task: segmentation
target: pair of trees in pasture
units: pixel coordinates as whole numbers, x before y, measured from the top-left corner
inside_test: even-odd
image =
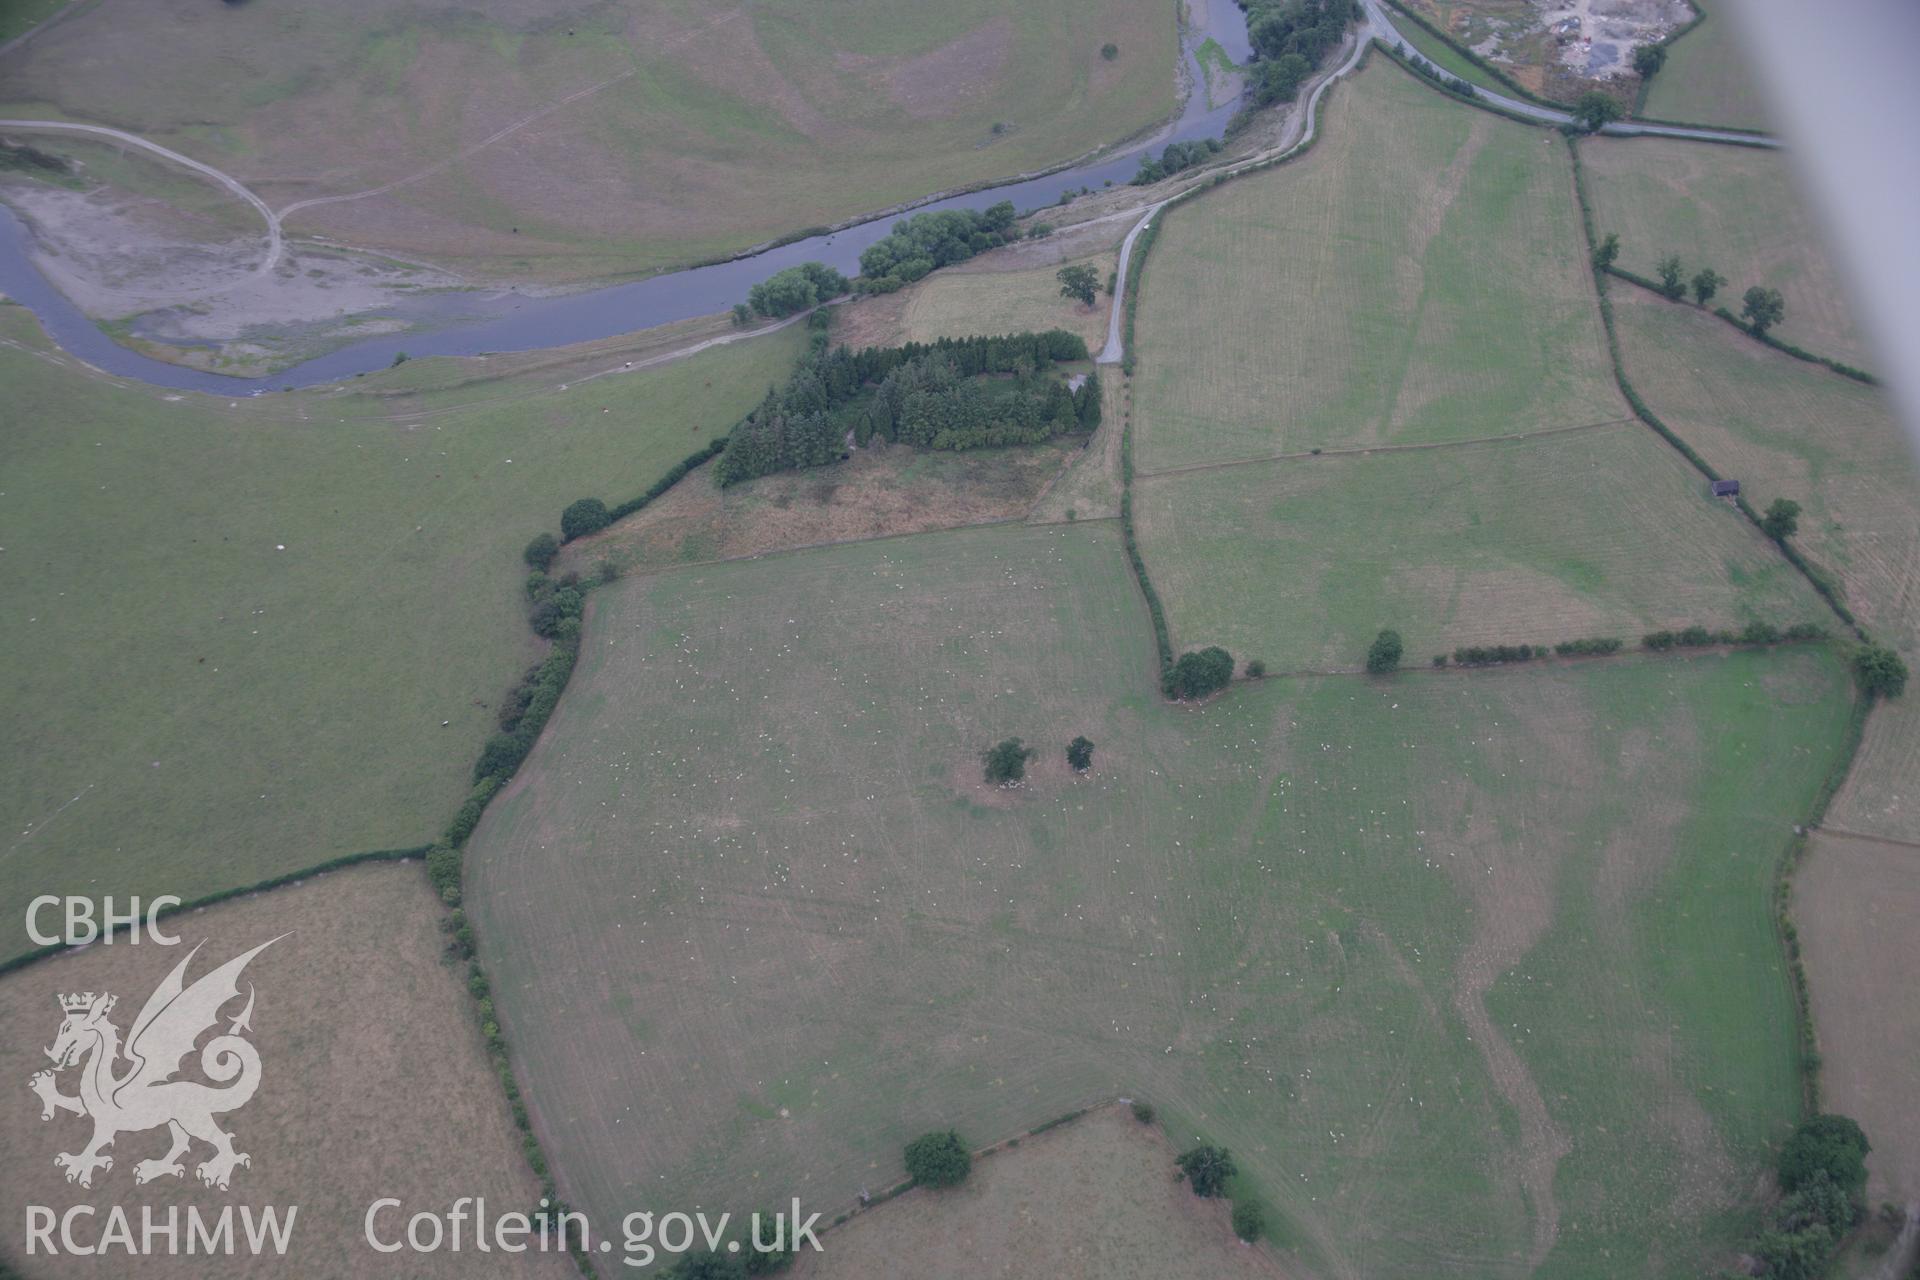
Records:
[[[1003,739],[983,753],[984,780],[991,785],[1012,785],[1024,780],[1027,763],[1039,752],[1025,745],[1019,737]],[[1084,772],[1092,766],[1096,745],[1082,734],[1074,738],[1066,747],[1065,754],[1069,766],[1077,772]]]

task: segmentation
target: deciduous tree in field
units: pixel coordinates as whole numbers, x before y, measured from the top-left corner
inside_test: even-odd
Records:
[[[559,550],[559,544],[552,534],[543,532],[530,541],[523,552],[523,557],[527,565],[536,571],[543,572],[550,567]]]
[[[1234,1202],[1231,1218],[1231,1224],[1236,1235],[1244,1242],[1253,1243],[1259,1240],[1265,1232],[1265,1216],[1258,1203],[1244,1199]]]
[[[1196,1196],[1211,1198],[1222,1194],[1225,1182],[1237,1173],[1237,1167],[1226,1148],[1202,1144],[1184,1153],[1176,1161]]]
[[[929,1187],[943,1187],[955,1185],[964,1180],[970,1172],[971,1154],[954,1130],[929,1132],[907,1144],[904,1154],[906,1169],[916,1184]]]
[[[1378,634],[1369,649],[1366,660],[1366,669],[1371,674],[1385,674],[1398,669],[1403,653],[1403,643],[1398,631],[1383,628]]]
[[[1664,45],[1655,43],[1643,45],[1636,49],[1632,58],[1632,64],[1635,71],[1643,79],[1649,79],[1660,71],[1666,60],[1668,51]]]
[[[1035,753],[1033,749],[1026,748],[1020,738],[1010,738],[1000,742],[983,753],[984,775],[986,782],[997,785],[1007,785],[1021,781],[1024,777],[1026,763]]]
[[[1802,1122],[1781,1150],[1778,1166],[1780,1187],[1789,1192],[1796,1191],[1822,1174],[1843,1190],[1856,1192],[1864,1187],[1867,1175],[1864,1159],[1872,1148],[1858,1123],[1850,1118],[1834,1114],[1818,1114]]]
[[[1899,653],[1887,646],[1869,645],[1860,649],[1853,660],[1856,678],[1862,690],[1871,698],[1901,696],[1908,678],[1908,668]]]
[[[1783,541],[1797,533],[1797,520],[1801,510],[1800,504],[1791,499],[1777,498],[1769,506],[1761,522],[1762,531],[1777,541]]]
[[[1714,297],[1720,287],[1726,284],[1727,280],[1711,268],[1703,268],[1692,277],[1691,284],[1696,302],[1703,307]]]
[[[1090,768],[1094,756],[1095,744],[1084,736],[1078,736],[1066,747],[1066,757],[1070,766],[1077,771],[1084,771]]]
[[[1590,90],[1577,100],[1573,108],[1573,119],[1589,133],[1598,132],[1607,124],[1619,120],[1624,112],[1619,102],[1607,94],[1597,90]]]
[[[595,532],[606,527],[610,520],[610,514],[604,502],[597,498],[582,498],[569,505],[562,514],[561,526],[564,539],[570,541]]]
[[[1183,654],[1168,672],[1166,686],[1167,695],[1180,700],[1201,699],[1231,682],[1235,664],[1230,654],[1217,645]]]
[[[1061,286],[1060,291],[1061,296],[1077,300],[1090,308],[1095,303],[1099,282],[1097,272],[1091,265],[1079,264],[1061,268],[1057,275]]]
[[[1768,329],[1782,320],[1784,316],[1784,301],[1780,291],[1762,286],[1753,286],[1747,290],[1743,298],[1742,315],[1746,320],[1751,331],[1757,336],[1763,336]]]
[[[1686,287],[1683,277],[1683,268],[1681,260],[1677,254],[1670,254],[1659,262],[1656,269],[1662,283],[1662,290],[1669,299],[1678,300],[1684,296]]]
[[[1595,269],[1604,270],[1610,268],[1617,259],[1620,251],[1620,241],[1617,233],[1608,233],[1593,250],[1592,259]]]

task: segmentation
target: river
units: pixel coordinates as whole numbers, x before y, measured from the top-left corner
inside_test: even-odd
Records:
[[[726,310],[744,298],[749,288],[780,269],[805,261],[820,261],[853,276],[861,251],[886,235],[898,218],[936,209],[981,209],[1005,199],[1024,212],[1056,204],[1063,193],[1126,183],[1136,172],[1142,152],[1173,142],[1220,135],[1238,103],[1210,108],[1197,49],[1211,36],[1237,64],[1249,59],[1245,16],[1233,0],[1190,0],[1197,20],[1182,31],[1182,53],[1191,90],[1173,127],[1152,141],[1058,173],[960,195],[734,260],[579,292],[538,296],[515,291],[455,292],[437,301],[443,311],[431,329],[371,337],[261,378],[242,378],[190,369],[143,355],[117,343],[42,275],[33,262],[30,234],[10,210],[0,204],[0,292],[31,309],[59,347],[108,373],[165,388],[238,396],[331,383],[390,366],[397,354],[460,356],[545,349],[601,339]]]

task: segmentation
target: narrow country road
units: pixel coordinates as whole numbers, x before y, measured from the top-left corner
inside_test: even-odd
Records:
[[[1604,126],[1601,133],[1618,136],[1660,136],[1738,144],[1777,147],[1781,145],[1776,138],[1738,131],[1621,121]],[[1380,0],[1361,0],[1371,34],[1390,44],[1401,47],[1410,59],[1452,79],[1456,78],[1427,59],[1396,28]],[[1475,84],[1474,93],[1479,100],[1539,122],[1558,125],[1573,123],[1570,112],[1545,107],[1508,97]]]
[[[36,131],[76,133],[101,137],[148,152],[187,168],[224,187],[253,207],[266,223],[268,235],[268,252],[255,270],[263,274],[272,270],[282,256],[283,242],[280,220],[265,202],[235,178],[199,161],[128,132],[107,127],[70,122],[45,120],[0,119],[0,128]]]
[[[1221,177],[1231,177],[1278,159],[1312,142],[1317,132],[1319,103],[1330,84],[1354,71],[1368,47],[1369,29],[1359,29],[1352,48],[1340,64],[1315,85],[1284,131],[1280,142],[1267,150],[1232,165],[1203,171],[1207,184]],[[1114,364],[1124,361],[1123,321],[1129,265],[1137,239],[1168,202],[1199,184],[1190,184],[1180,192],[1145,207],[1123,241],[1117,265],[1115,286],[1106,342],[1095,363]]]
[[[1310,93],[1296,119],[1305,123],[1300,135],[1248,159],[1204,173],[1204,181],[1235,176],[1272,161],[1311,142],[1315,135],[1319,100],[1330,84],[1352,72],[1373,38],[1399,48],[1415,62],[1453,78],[1419,53],[1396,29],[1378,0],[1361,0],[1366,20],[1358,29],[1354,46],[1340,66],[1323,78]],[[1189,187],[1141,209],[1139,219],[1123,241],[1117,266],[1117,281],[1105,344],[1095,362],[1112,365],[1124,361],[1123,327],[1125,291],[1130,261],[1137,239],[1167,203],[1193,188]],[[1658,136],[1778,148],[1780,141],[1769,136],[1722,130],[1618,121],[1603,128],[1605,134],[1623,136]],[[1476,99],[1544,124],[1561,125],[1574,123],[1572,114],[1500,95],[1475,85]]]

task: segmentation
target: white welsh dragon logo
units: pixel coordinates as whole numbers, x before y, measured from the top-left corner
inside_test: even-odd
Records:
[[[215,1153],[195,1169],[200,1182],[225,1191],[236,1167],[252,1163],[213,1118],[242,1108],[254,1095],[262,1078],[258,1051],[240,1032],[249,1031],[254,998],[249,984],[245,1006],[224,1034],[211,1038],[198,1055],[202,1072],[222,1088],[174,1077],[202,1034],[217,1024],[221,1007],[240,995],[238,980],[244,967],[278,937],[227,962],[187,986],[184,979],[197,945],[156,988],[133,1023],[124,1051],[125,1071],[117,1070],[123,1056],[119,1029],[108,1019],[118,997],[90,992],[59,997],[65,1016],[53,1046],[45,1051],[56,1066],[33,1075],[29,1086],[42,1102],[44,1121],[62,1110],[93,1119],[93,1137],[80,1152],[54,1156],[68,1181],[91,1187],[95,1169],[111,1171],[114,1159],[103,1152],[120,1134],[167,1127],[172,1145],[162,1158],[139,1160],[134,1169],[136,1183],[185,1174],[181,1160],[195,1138],[212,1146]],[[78,1095],[59,1093],[55,1073],[80,1067]]]

